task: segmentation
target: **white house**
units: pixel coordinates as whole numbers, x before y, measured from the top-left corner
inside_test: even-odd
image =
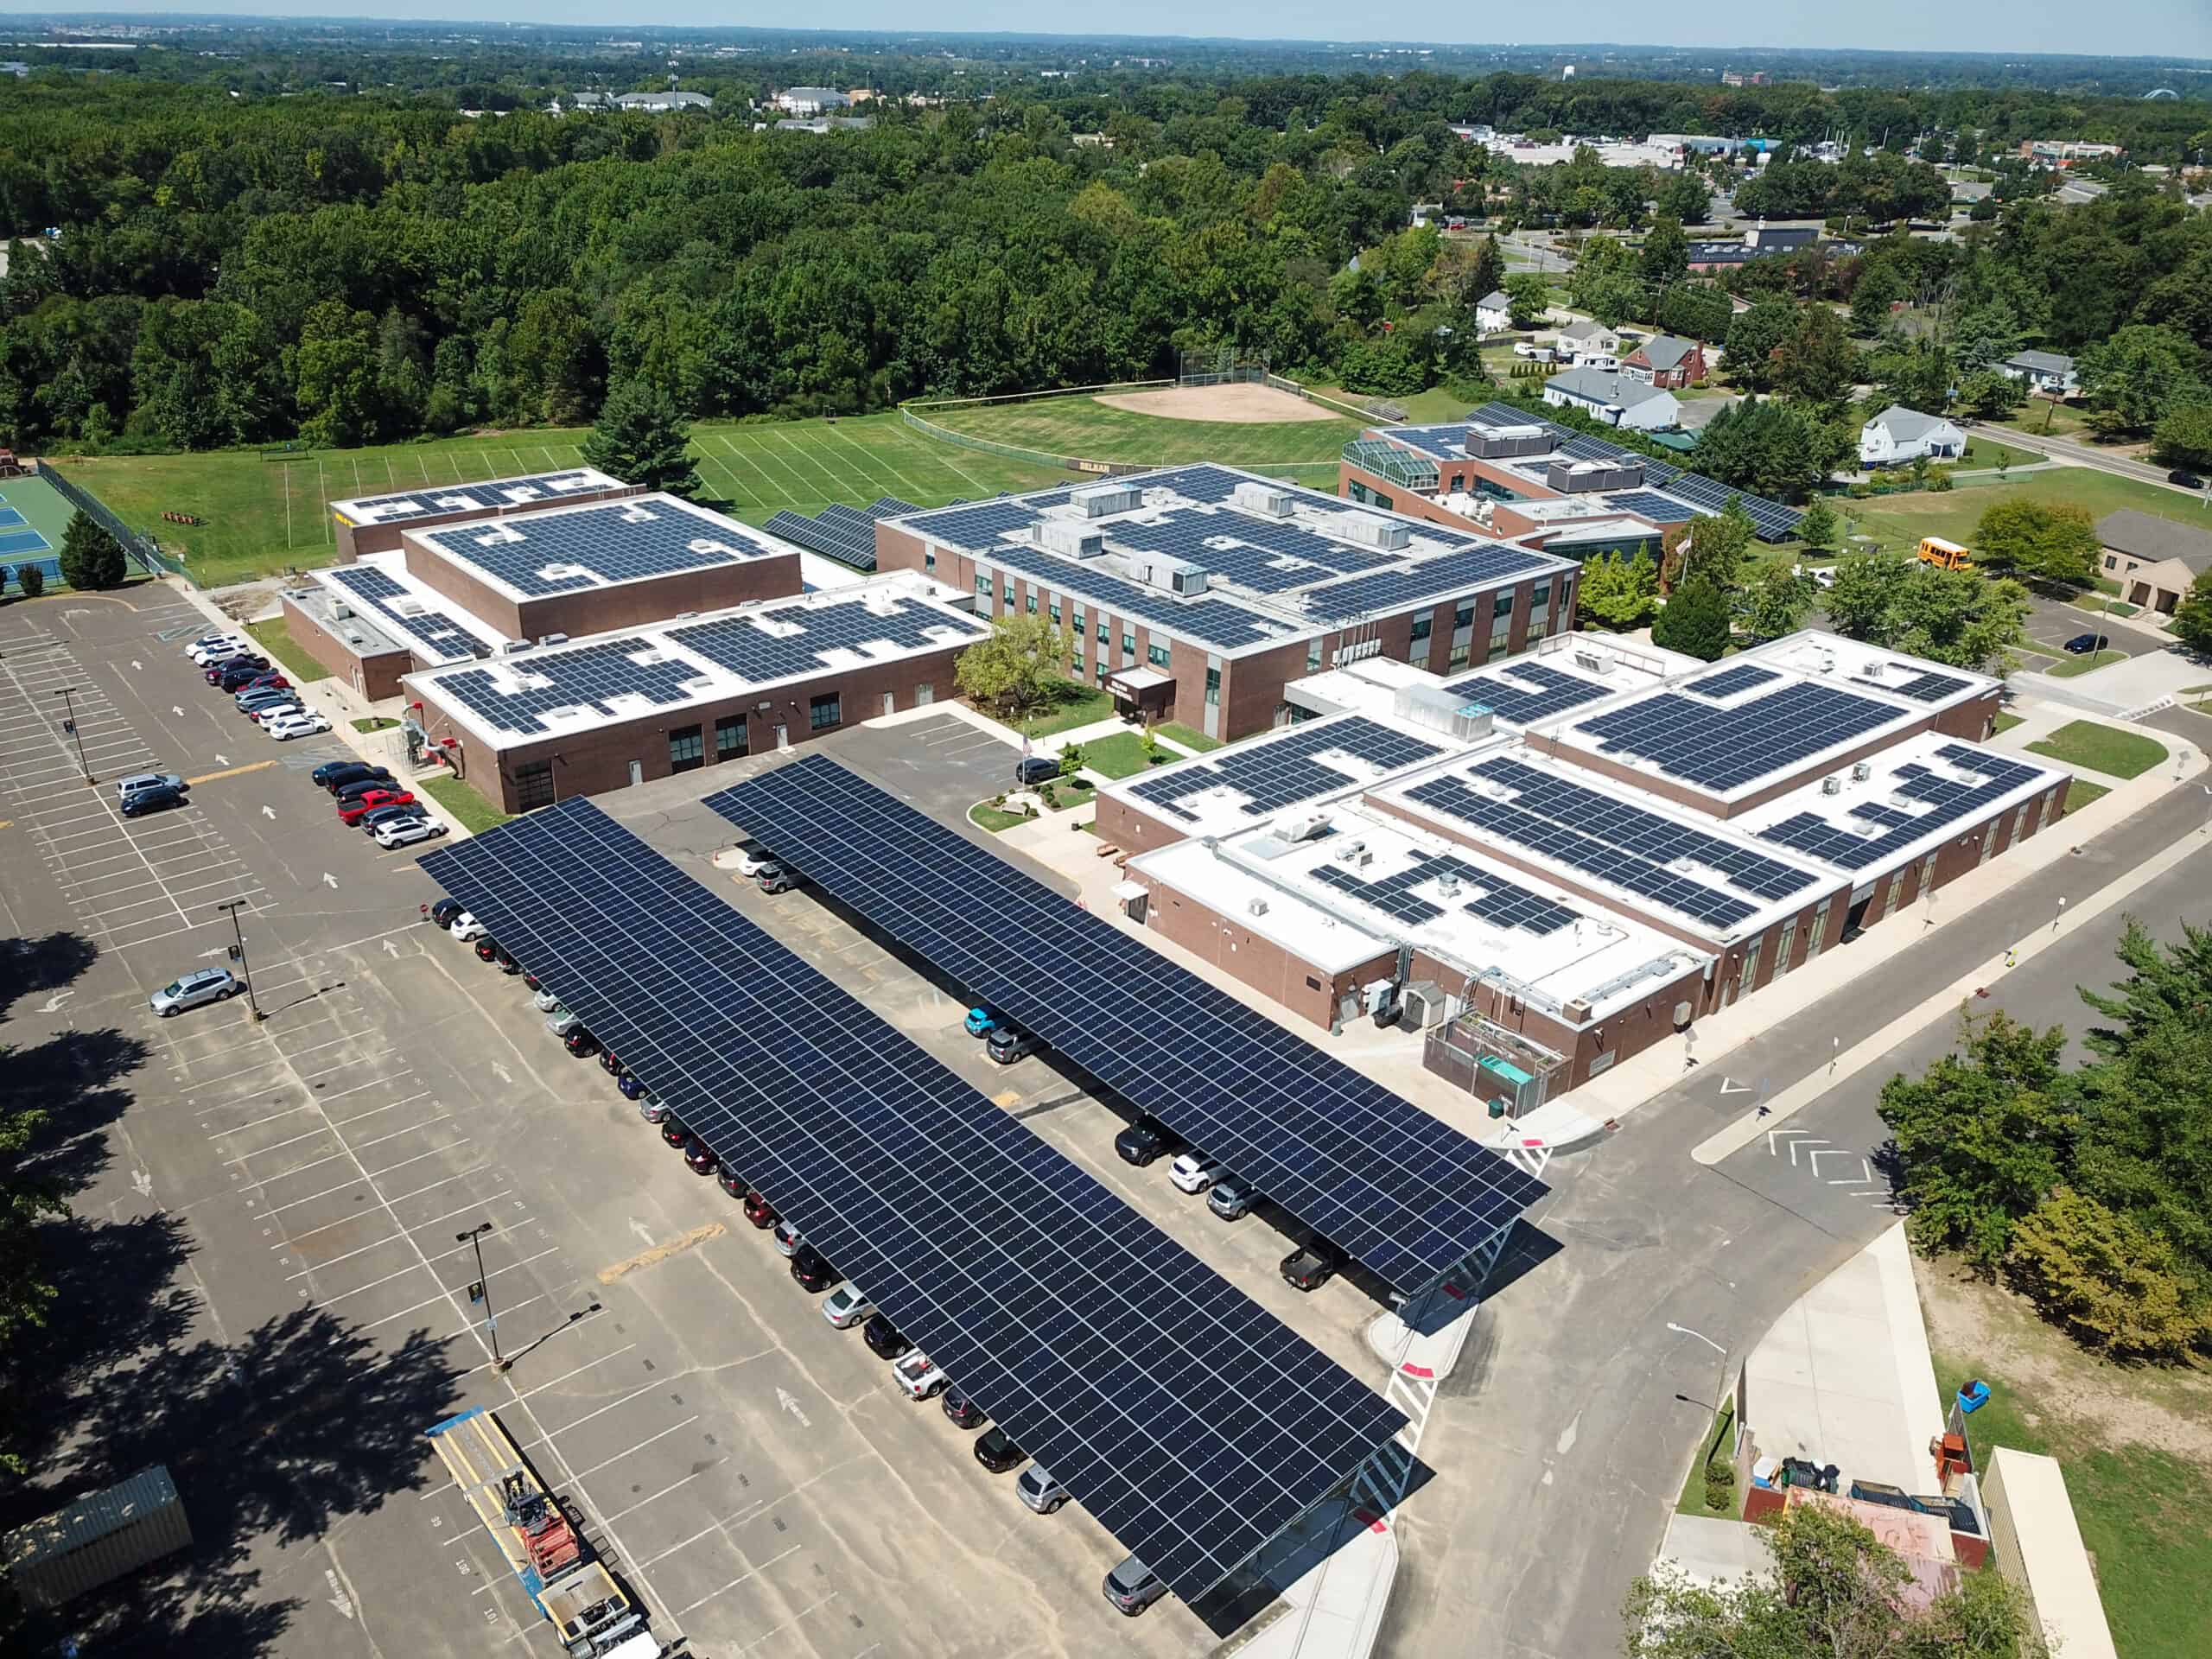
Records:
[[[1478,301],[1475,309],[1478,332],[1485,334],[1506,330],[1511,327],[1511,308],[1510,297],[1502,291],[1494,290]]]
[[[713,101],[710,96],[702,93],[677,91],[663,92],[626,93],[619,95],[614,101],[621,109],[660,113],[690,109],[711,110]]]
[[[777,93],[772,101],[776,107],[794,117],[810,118],[849,107],[851,101],[847,93],[835,89],[815,86],[795,86]]]
[[[1543,401],[1555,406],[1581,408],[1605,423],[1625,429],[1650,431],[1676,427],[1680,423],[1681,407],[1671,392],[1619,374],[1589,367],[1577,367],[1546,380]]]
[[[1954,459],[1964,454],[1967,438],[1960,427],[1941,417],[1926,415],[1894,404],[1863,425],[1859,446],[1859,460],[1863,467],[1901,465],[1923,459]]]
[[[2016,380],[2024,380],[2031,391],[2058,397],[2069,396],[2079,389],[2075,362],[2070,355],[2036,350],[2024,350],[1998,365],[1999,372]]]
[[[1622,343],[1618,334],[1592,319],[1570,324],[1558,332],[1557,346],[1562,357],[1580,365],[1590,365],[1598,359],[1611,359],[1607,366],[1617,366]]]

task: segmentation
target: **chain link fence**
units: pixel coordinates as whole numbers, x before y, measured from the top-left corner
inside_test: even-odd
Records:
[[[51,461],[40,461],[37,474],[50,483],[73,505],[110,532],[122,546],[127,556],[146,574],[170,574],[188,576],[181,561],[162,551],[152,538],[131,529],[93,495],[66,477]]]

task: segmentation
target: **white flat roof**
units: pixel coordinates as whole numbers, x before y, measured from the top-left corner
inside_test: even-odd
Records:
[[[518,601],[597,589],[799,552],[797,547],[767,533],[667,493],[653,493],[406,531],[409,542],[460,566],[486,586]]]
[[[963,607],[966,597],[914,572],[896,572],[832,592],[775,599],[404,676],[415,696],[430,697],[454,722],[498,748],[534,742],[794,683],[971,642],[989,630]],[[849,717],[860,720],[874,711],[855,709]]]
[[[1512,986],[1555,1014],[1571,1001],[1590,1003],[1589,1021],[1600,1020],[1709,961],[1709,957],[1636,920],[1394,818],[1345,801],[1322,811],[1325,829],[1314,838],[1289,842],[1265,828],[1213,844],[1192,839],[1132,858],[1127,868],[1207,906],[1324,972],[1340,973],[1407,944]]]
[[[1726,660],[1731,664],[1751,663],[1815,677],[1842,688],[1884,690],[1924,708],[1942,709],[2001,690],[2003,682],[1993,677],[1889,651],[1824,631],[1808,629],[1747,650]]]
[[[329,567],[315,573],[334,604],[346,605],[356,621],[365,620],[429,665],[465,661],[500,648],[504,635],[451,599],[432,588],[408,571],[402,551],[393,550],[362,556],[351,564]]]
[[[1498,727],[1525,728],[1658,685],[1672,676],[1698,670],[1704,664],[1685,655],[1615,636],[1576,631],[1544,639],[1529,652],[1444,676],[1389,658],[1373,658],[1294,680],[1285,687],[1286,700],[1317,713],[1347,711],[1387,715],[1402,687],[1425,687],[1490,708]]]
[[[522,504],[623,487],[621,481],[588,466],[556,471],[471,482],[457,480],[448,483],[426,479],[423,488],[330,502],[331,510],[353,525],[391,524],[456,512],[492,513]],[[427,474],[430,462],[426,457],[423,465]]]
[[[1938,849],[1951,840],[1981,833],[1981,826],[2064,780],[2069,773],[2022,754],[1995,750],[1934,733],[1923,733],[1854,765],[1815,780],[1727,821],[1733,829],[1821,860],[1851,876],[1855,885],[1866,885]]]

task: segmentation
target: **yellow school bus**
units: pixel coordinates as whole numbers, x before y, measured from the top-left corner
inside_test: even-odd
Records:
[[[1972,568],[1968,550],[1961,545],[1942,537],[1929,537],[1922,539],[1917,549],[1918,561],[1946,569],[1965,569]]]

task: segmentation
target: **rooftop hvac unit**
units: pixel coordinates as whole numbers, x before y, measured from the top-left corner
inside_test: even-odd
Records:
[[[1067,557],[1085,558],[1096,556],[1104,551],[1105,538],[1103,531],[1076,520],[1048,518],[1036,523],[1032,532],[1036,546]]]
[[[556,632],[540,637],[537,643],[542,646],[550,646],[568,643],[569,636],[562,632]]]
[[[1446,996],[1435,982],[1422,981],[1408,984],[1402,993],[1397,1021],[1402,1028],[1418,1029],[1441,1023],[1446,1013]]]
[[[502,654],[510,656],[522,653],[531,649],[531,641],[527,639],[510,639],[502,642],[500,649]]]
[[[1376,514],[1356,511],[1338,514],[1334,530],[1345,540],[1385,551],[1404,550],[1409,543],[1409,528],[1405,523]]]
[[[1592,649],[1578,649],[1573,658],[1577,666],[1593,675],[1604,676],[1609,674],[1615,664],[1615,659],[1609,654]]]
[[[365,647],[367,642],[365,635],[360,633],[349,632],[345,636],[348,643],[358,647]]]
[[[1503,459],[1548,454],[1554,446],[1556,440],[1549,429],[1537,424],[1488,428],[1471,428],[1462,449],[1471,459]]]
[[[1292,517],[1293,499],[1288,491],[1260,482],[1238,482],[1232,493],[1232,505],[1249,512],[1279,519]]]
[[[1837,796],[1842,792],[1843,780],[1840,775],[1831,774],[1822,778],[1821,787],[1822,794],[1826,796]]]
[[[1269,907],[1268,899],[1264,897],[1255,896],[1249,900],[1247,906],[1249,913],[1255,918],[1263,917],[1267,914]]]
[[[1855,781],[1866,781],[1871,778],[1872,772],[1871,762],[1861,760],[1853,763],[1851,769],[1851,777]]]
[[[390,602],[391,607],[395,615],[411,618],[424,615],[427,607],[421,600],[410,596],[393,598]]]
[[[1288,814],[1278,823],[1276,833],[1281,840],[1295,842],[1308,840],[1317,836],[1326,827],[1327,819],[1319,813]]]
[[[1208,571],[1187,561],[1161,555],[1135,559],[1130,565],[1133,576],[1143,584],[1185,597],[1206,593],[1210,581]]]
[[[1574,999],[1565,1003],[1562,1007],[1562,1014],[1568,1021],[1577,1024],[1586,1023],[1590,1018],[1592,1011],[1592,1004],[1585,999]]]
[[[351,607],[344,602],[334,603],[332,609],[332,614],[334,620],[351,620],[355,615]]]
[[[1071,503],[1084,518],[1093,519],[1112,514],[1133,510],[1142,504],[1142,491],[1135,486],[1118,483],[1103,483],[1073,490],[1069,497]]]

